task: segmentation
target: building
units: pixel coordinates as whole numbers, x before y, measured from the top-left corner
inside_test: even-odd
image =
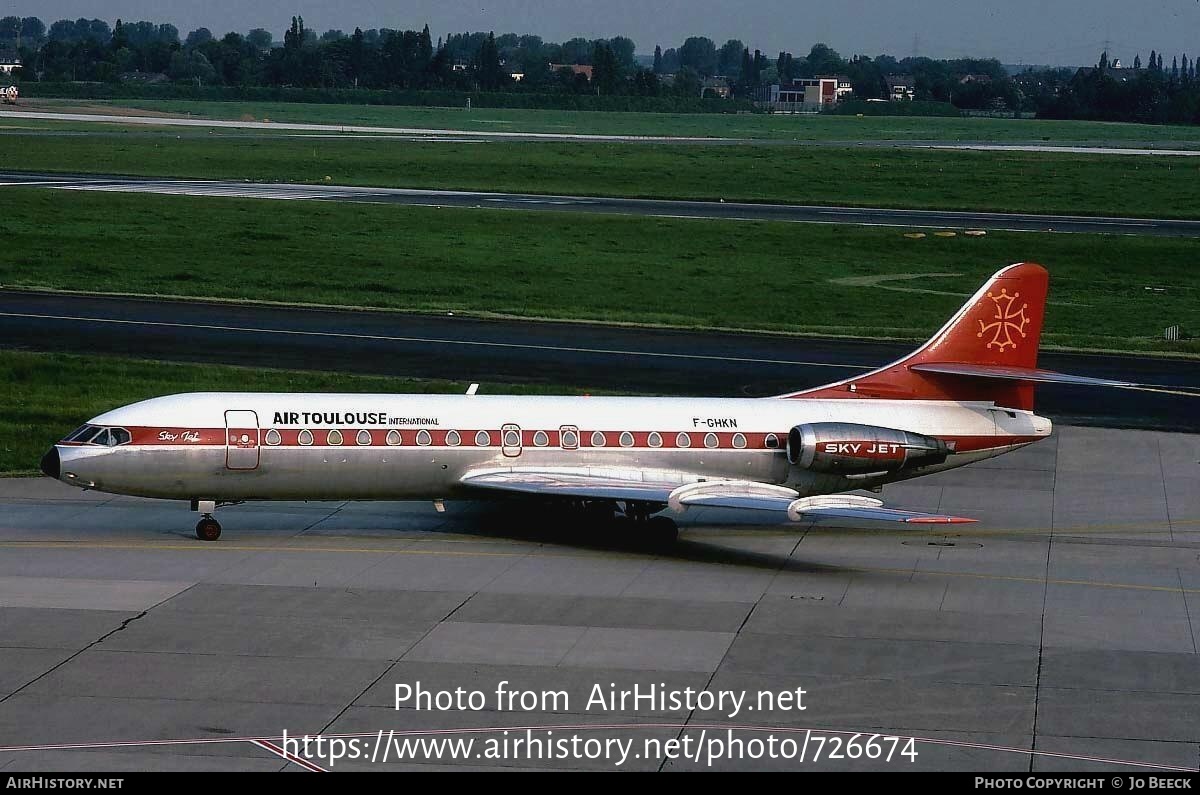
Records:
[[[915,97],[915,79],[910,75],[890,75],[886,78],[889,91],[889,98],[893,101],[912,101]]]
[[[837,76],[821,76],[810,78],[797,78],[786,84],[777,84],[768,87],[764,100],[768,104],[779,107],[802,105],[817,109],[823,106],[833,105],[853,92],[849,78]]]
[[[17,104],[17,100],[19,95],[19,91],[18,87],[14,85],[11,85],[6,88],[0,90],[0,100],[2,100],[3,104]]]
[[[525,72],[510,72],[509,77],[515,82],[521,82],[525,76]]]
[[[590,81],[592,78],[593,68],[591,65],[573,64],[560,64],[550,63],[549,67],[551,71],[556,73],[564,69],[569,70],[576,75],[582,74]]]
[[[9,51],[0,51],[0,74],[11,75],[15,70],[20,68],[22,63],[19,57],[15,52]]]
[[[721,98],[728,98],[731,94],[731,88],[727,78],[718,76],[704,78],[701,89],[701,97],[710,96],[715,96]]]

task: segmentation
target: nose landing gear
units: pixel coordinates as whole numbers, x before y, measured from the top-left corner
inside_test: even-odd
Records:
[[[199,540],[212,542],[218,540],[221,534],[221,524],[209,514],[205,514],[196,525],[196,535]]]

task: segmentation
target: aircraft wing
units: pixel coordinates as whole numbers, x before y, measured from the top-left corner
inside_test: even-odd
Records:
[[[801,498],[796,491],[782,486],[731,479],[704,479],[694,474],[674,471],[609,468],[605,467],[545,468],[513,467],[472,472],[461,478],[461,484],[474,488],[535,496],[660,503],[682,513],[690,507],[705,507],[774,513],[778,519],[796,522],[816,521],[825,518],[900,522],[914,524],[968,523],[976,520],[942,514],[902,511],[883,507],[882,501],[862,496],[843,494]]]

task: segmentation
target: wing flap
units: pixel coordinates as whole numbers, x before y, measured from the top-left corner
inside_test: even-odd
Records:
[[[701,479],[694,474],[673,471],[625,469],[598,467],[562,468],[526,468],[514,467],[469,473],[459,480],[464,485],[482,489],[535,496],[662,503],[681,513],[693,507],[759,511],[776,514],[781,521],[806,522],[828,519],[901,522],[911,524],[953,524],[974,522],[974,519],[941,514],[886,509],[880,500],[863,496],[844,494],[800,498],[797,492],[787,487],[750,481]]]
[[[910,524],[950,524],[973,523],[974,519],[941,514],[898,510],[883,507],[882,501],[872,498],[855,495],[842,494],[803,498],[793,501],[787,509],[789,519],[796,522],[826,518],[902,522]]]

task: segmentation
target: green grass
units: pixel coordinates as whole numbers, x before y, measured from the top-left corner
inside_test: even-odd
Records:
[[[0,404],[6,408],[0,415],[0,475],[36,474],[41,455],[56,441],[88,419],[110,409],[155,396],[192,391],[342,392],[355,393],[462,393],[467,384],[445,381],[205,365],[181,364],[108,357],[36,353],[0,350]],[[571,390],[562,387],[494,384],[483,387],[486,391],[519,394],[559,394]]]
[[[901,229],[758,222],[731,222],[549,213],[67,192],[26,188],[1,188],[0,285],[13,286],[485,314],[916,339],[935,331],[995,269],[1018,260],[1042,261],[1053,274],[1046,342],[1062,346],[1130,350],[1163,350],[1162,328],[1177,323],[1193,333],[1200,328],[1200,278],[1194,240],[1156,237],[990,233],[985,237],[907,239]],[[899,274],[926,275],[891,285],[905,291],[837,282],[844,278]],[[1172,349],[1200,351],[1194,342]]]
[[[14,133],[0,137],[11,156],[8,168],[32,171],[78,172],[343,184],[619,196],[1060,213],[1125,214],[1141,216],[1196,217],[1200,214],[1200,158],[937,151],[887,148],[858,150],[823,147],[721,146],[546,143],[421,143],[371,140],[222,138],[131,135],[35,136]]]
[[[615,135],[655,135],[720,137],[808,141],[911,140],[1021,142],[1025,141],[1165,144],[1185,142],[1200,143],[1200,127],[1075,121],[975,118],[868,117],[816,115],[726,114],[674,114],[511,109],[476,109],[288,103],[213,102],[178,100],[125,100],[106,102],[80,100],[36,100],[37,106],[50,110],[131,108],[214,119],[270,121],[514,132],[572,133]]]

